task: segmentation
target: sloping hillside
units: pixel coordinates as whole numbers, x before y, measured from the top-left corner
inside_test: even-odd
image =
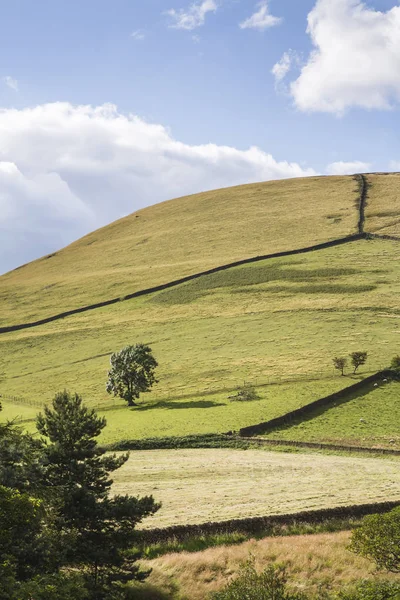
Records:
[[[357,233],[359,191],[357,182],[351,177],[329,177],[270,182],[213,191],[162,203],[140,211],[92,233],[54,254],[40,259],[0,277],[0,326],[36,320],[53,314],[127,294],[216,266],[249,257],[309,246]]]

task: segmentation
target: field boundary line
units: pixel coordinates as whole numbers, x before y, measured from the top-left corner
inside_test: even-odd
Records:
[[[364,234],[365,216],[365,210],[367,201],[368,185],[369,185],[365,175],[361,174],[356,174],[355,178],[359,183],[360,188],[359,209],[359,213],[358,230],[359,234]]]
[[[228,270],[235,267],[258,262],[271,259],[308,253],[354,242],[364,239],[368,239],[368,234],[362,233],[358,233],[352,235],[307,247],[263,255],[244,259],[216,267],[156,286],[137,291],[130,294],[74,309],[53,315],[36,321],[14,325],[0,327],[0,335],[25,329],[36,327],[71,316],[112,305],[121,302],[144,296],[180,285],[208,275]]]
[[[306,442],[282,440],[275,440],[266,438],[248,437],[250,438],[242,437],[236,437],[235,439],[243,441],[247,441],[250,443],[257,443],[261,445],[276,446],[284,446],[304,448],[350,452],[363,453],[371,454],[371,453],[387,455],[400,456],[400,450],[398,450],[387,448],[373,448],[357,446],[353,446],[313,442]]]
[[[383,514],[399,506],[400,501],[380,502],[313,510],[287,514],[258,517],[253,517],[216,522],[209,522],[201,524],[185,525],[180,525],[163,528],[145,529],[137,530],[141,542],[150,543],[165,541],[171,538],[181,540],[196,535],[238,532],[250,533],[258,533],[263,530],[272,530],[277,526],[293,524],[300,522],[313,524],[320,523],[326,520],[338,518],[359,518],[372,514]]]

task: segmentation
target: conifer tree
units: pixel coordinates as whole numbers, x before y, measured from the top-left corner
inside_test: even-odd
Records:
[[[109,455],[98,444],[96,439],[106,425],[105,419],[97,416],[94,410],[84,407],[81,396],[65,391],[56,395],[51,408],[46,407],[43,414],[38,415],[37,429],[43,436],[47,437],[45,475],[46,484],[53,490],[56,528],[65,541],[67,563],[78,567],[84,574],[87,588],[94,599],[99,600],[118,597],[119,585],[134,580],[142,580],[148,575],[141,571],[135,562],[138,557],[129,552],[136,539],[135,527],[143,518],[156,512],[159,507],[152,497],[110,496],[112,481],[109,475],[127,461],[128,455]]]

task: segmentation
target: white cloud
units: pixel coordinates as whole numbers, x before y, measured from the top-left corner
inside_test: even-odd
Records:
[[[299,164],[275,160],[272,156],[255,147],[245,150],[211,144],[192,146],[174,139],[169,131],[161,125],[148,123],[134,115],[122,115],[113,104],[98,107],[74,106],[68,103],[54,103],[21,110],[13,109],[0,109],[0,272],[58,248],[89,231],[145,206],[167,199],[205,190],[264,180],[311,175],[315,174],[312,169],[304,169]]]
[[[16,92],[19,90],[18,81],[10,76],[5,76],[4,78],[3,76],[3,81],[8,87]]]
[[[400,101],[400,7],[396,6],[386,12],[375,11],[359,0],[318,0],[315,6],[308,16],[308,31],[315,49],[311,54],[298,79],[291,84],[291,90],[296,106],[303,111],[317,111],[342,115],[348,108],[359,107],[366,109],[388,109]]]
[[[390,162],[390,169],[391,171],[400,172],[400,161],[397,161],[393,160],[391,161]]]
[[[256,29],[263,31],[267,29],[280,24],[283,19],[274,16],[269,13],[269,4],[268,0],[263,0],[257,4],[258,10],[254,14],[244,21],[240,23],[240,28],[245,29],[249,28]]]
[[[271,72],[275,78],[275,82],[278,88],[283,81],[292,69],[301,65],[301,56],[296,52],[290,49],[281,56],[280,60],[272,67]]]
[[[190,31],[203,25],[208,12],[216,12],[218,7],[216,0],[204,0],[200,2],[194,3],[186,9],[179,9],[181,10],[171,9],[165,13],[172,18],[171,28],[181,29]]]
[[[329,164],[326,170],[327,174],[332,175],[346,175],[360,173],[364,173],[369,171],[371,167],[370,163],[359,161],[347,162],[340,161]]]
[[[138,41],[142,41],[144,40],[146,36],[144,31],[139,29],[132,32],[131,36],[134,40]]]

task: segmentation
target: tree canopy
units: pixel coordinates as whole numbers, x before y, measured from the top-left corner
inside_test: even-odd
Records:
[[[111,365],[108,375],[108,379],[106,388],[107,392],[123,399],[128,403],[128,406],[135,406],[134,400],[139,398],[141,393],[148,392],[157,380],[155,376],[155,370],[158,364],[152,353],[151,349],[148,345],[140,344],[127,346],[118,352],[112,354],[110,361]]]

